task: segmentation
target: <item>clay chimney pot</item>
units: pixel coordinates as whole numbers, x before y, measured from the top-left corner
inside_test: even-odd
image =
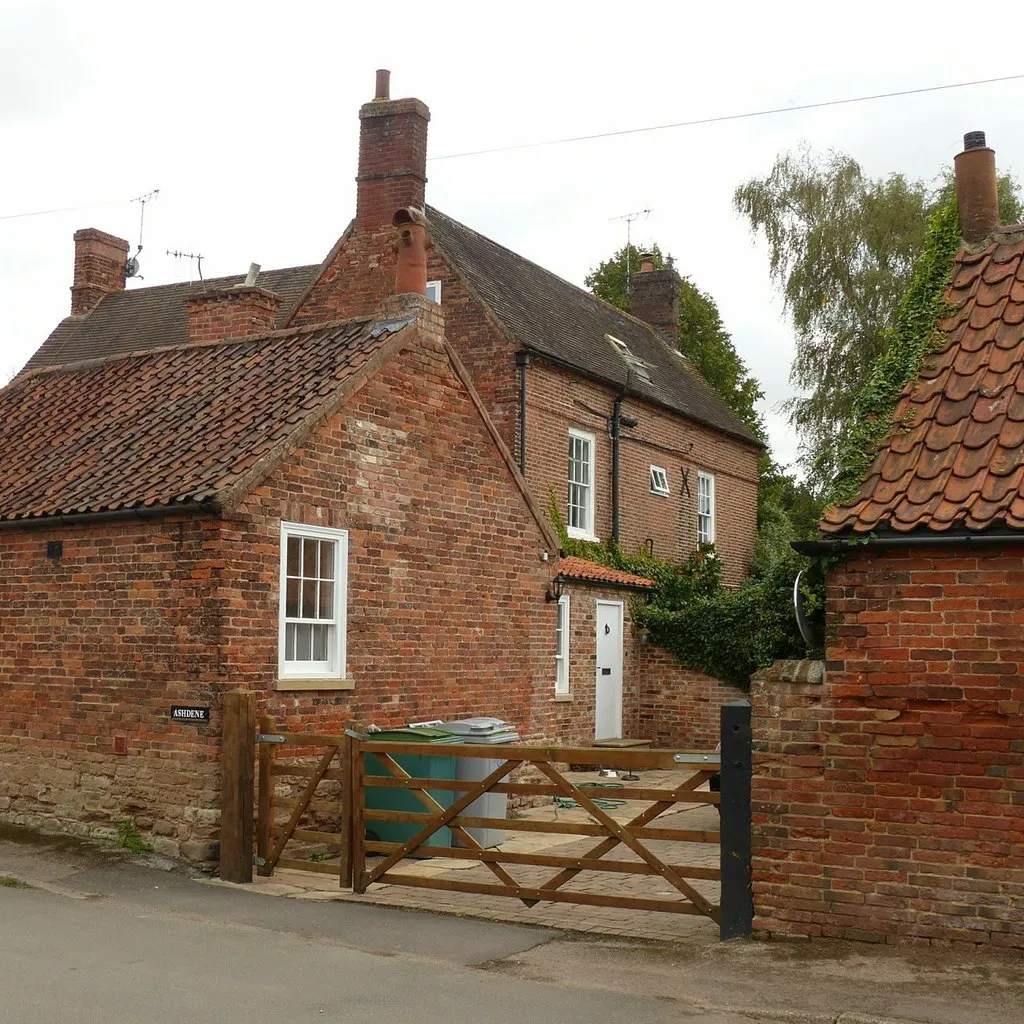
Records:
[[[986,145],[985,132],[975,131],[964,135],[964,151],[954,157],[956,187],[961,235],[965,241],[972,244],[984,241],[999,225],[999,209],[998,186],[994,151]]]

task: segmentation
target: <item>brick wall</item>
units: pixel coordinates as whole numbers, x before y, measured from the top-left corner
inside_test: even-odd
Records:
[[[216,342],[228,339],[237,340],[259,336],[273,329],[281,299],[279,295],[258,287],[237,287],[206,292],[187,299],[186,308],[189,321],[188,343]]]
[[[630,399],[623,403],[623,414],[638,418],[638,427],[625,430],[620,449],[620,538],[626,552],[635,552],[652,539],[654,554],[667,559],[683,560],[697,548],[697,472],[703,469],[716,474],[716,543],[724,564],[725,582],[737,586],[748,574],[756,530],[757,449],[643,402]],[[571,374],[540,359],[528,369],[527,408],[527,479],[535,496],[547,506],[552,488],[565,515],[567,499],[568,429],[573,427],[593,433],[596,441],[595,531],[602,540],[611,535],[611,445],[605,417],[611,414],[615,390]],[[665,468],[671,489],[668,498],[650,492],[650,465]],[[688,474],[688,490],[684,487],[683,474]]]
[[[722,704],[745,698],[746,689],[682,666],[670,651],[651,643],[643,643],[638,648],[637,672],[641,681],[638,712],[638,735],[652,740],[655,746],[714,750],[720,742],[720,709]]]
[[[225,657],[232,680],[261,693],[261,703],[287,727],[333,730],[351,722],[389,726],[417,719],[482,713],[501,715],[533,738],[549,735],[552,727],[547,688],[536,683],[547,678],[554,654],[556,609],[543,598],[555,569],[539,557],[549,547],[471,402],[440,350],[421,344],[389,363],[241,504],[227,530],[224,588],[230,603],[230,621],[225,627]],[[329,693],[276,690],[279,529],[281,520],[346,528],[349,532],[348,674],[353,690]]]
[[[206,860],[217,832],[219,793],[216,738],[219,732],[219,713],[210,726],[175,725],[168,720],[172,702],[194,702],[218,707],[222,690],[231,683],[221,675],[217,654],[220,624],[214,577],[217,565],[215,525],[208,520],[179,518],[0,532],[0,817],[14,823],[74,832],[108,834],[118,822],[133,815],[161,852]],[[61,559],[47,558],[47,540],[63,540]],[[114,754],[117,737],[125,738],[126,754]]]
[[[756,677],[753,686],[755,754],[755,926],[763,931],[889,941],[934,941],[1024,948],[1024,763],[1024,547],[1006,549],[877,551],[848,558],[830,574],[828,584],[828,677],[819,682],[779,670]]]

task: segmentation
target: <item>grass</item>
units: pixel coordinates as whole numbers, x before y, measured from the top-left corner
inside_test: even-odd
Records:
[[[28,884],[13,876],[8,875],[0,876],[0,887],[11,888],[31,888]]]
[[[133,819],[126,819],[117,825],[117,842],[120,847],[136,854],[148,853],[154,848],[140,836]]]

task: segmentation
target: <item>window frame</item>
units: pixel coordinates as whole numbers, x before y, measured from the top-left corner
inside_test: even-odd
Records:
[[[573,538],[594,541],[598,540],[595,527],[596,458],[596,435],[570,426],[568,433],[570,444],[566,468],[567,499],[566,514],[566,525],[569,536]],[[572,525],[572,507],[569,501],[572,486],[585,486],[573,480],[571,476],[572,456],[572,443],[575,439],[589,445],[589,458],[586,464],[588,468],[589,476],[587,499],[584,509],[587,516],[586,528]]]
[[[278,647],[278,678],[283,684],[295,681],[337,682],[345,679],[347,660],[347,600],[349,531],[344,529],[282,521],[280,527],[280,554],[278,620],[279,624]],[[292,622],[307,622],[314,621],[300,617],[288,617],[286,613],[288,569],[287,556],[289,538],[314,539],[320,541],[331,541],[335,542],[333,629],[329,635],[329,655],[327,663],[292,661],[286,659],[286,641],[287,625]]]
[[[570,597],[567,592],[561,596],[557,602],[558,616],[561,623],[561,628],[556,624],[556,653],[555,658],[556,666],[554,694],[556,698],[567,698],[571,696],[570,664],[570,643],[571,633],[570,626],[571,620]]]
[[[670,488],[667,470],[663,467],[650,464],[650,487],[651,493],[660,496],[666,497],[670,496]]]
[[[441,280],[432,280],[426,282],[426,290],[425,297],[430,301],[440,305],[442,293],[442,284]],[[436,299],[431,296],[431,289],[436,289]]]
[[[715,524],[716,507],[715,480],[715,474],[708,472],[699,469],[698,474],[697,516],[697,538],[698,546],[705,544],[714,544],[716,535]],[[704,484],[707,484],[708,509],[706,513],[702,512],[702,501],[704,497]],[[702,530],[702,520],[707,520],[709,531]]]

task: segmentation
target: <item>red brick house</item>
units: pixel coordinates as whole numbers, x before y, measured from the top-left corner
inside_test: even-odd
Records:
[[[828,639],[826,668],[781,665],[754,685],[756,927],[768,931],[889,941],[958,942],[1024,948],[1024,500],[1024,225],[1000,228],[994,154],[980,133],[971,133],[955,163],[963,246],[957,255],[947,296],[951,310],[940,326],[940,343],[902,395],[891,435],[881,447],[854,501],[827,511],[812,550],[841,556],[827,580]]]
[[[681,558],[702,539],[715,540],[732,583],[743,578],[754,542],[758,444],[660,331],[605,304],[428,207],[429,248],[411,291],[397,279],[395,210],[423,208],[428,111],[418,100],[389,100],[383,74],[376,99],[362,108],[356,218],[321,264],[188,284],[126,289],[127,242],[91,228],[76,233],[72,309],[0,397],[0,738],[0,815],[85,829],[130,812],[169,849],[203,860],[216,834],[217,708],[225,688],[253,689],[268,712],[304,730],[485,712],[512,720],[524,735],[578,741],[644,735],[665,742],[710,742],[721,688],[641,642],[630,626],[629,600],[650,582],[559,555],[546,510],[553,489],[573,532]],[[637,276],[634,304],[666,331],[674,330],[678,277],[652,271]],[[211,726],[183,726],[167,718],[174,703],[212,707]]]

